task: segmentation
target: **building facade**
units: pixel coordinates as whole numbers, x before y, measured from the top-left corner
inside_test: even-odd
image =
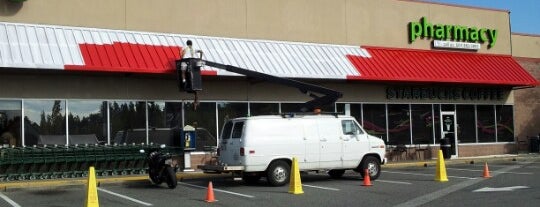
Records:
[[[537,88],[540,66],[540,36],[511,33],[508,11],[439,4],[406,0],[369,1],[365,0],[288,0],[270,1],[232,0],[226,1],[158,0],[154,1],[132,0],[98,0],[91,3],[81,0],[28,0],[21,3],[2,0],[0,4],[0,84],[0,109],[2,133],[10,132],[1,138],[5,145],[26,146],[47,144],[118,143],[163,143],[171,145],[182,145],[180,133],[184,126],[191,125],[198,129],[197,153],[202,155],[193,162],[204,162],[203,151],[209,146],[218,146],[220,128],[226,120],[237,117],[298,111],[299,104],[310,99],[294,88],[257,81],[213,68],[203,68],[203,90],[199,95],[200,103],[195,111],[192,94],[179,92],[174,62],[188,39],[205,52],[205,59],[320,85],[342,92],[344,96],[334,105],[323,109],[355,116],[369,133],[380,137],[388,143],[390,159],[421,159],[431,157],[438,148],[441,139],[446,137],[451,144],[453,156],[458,157],[512,153],[528,150],[528,137],[540,133],[536,128],[540,122],[534,112],[540,108]]]

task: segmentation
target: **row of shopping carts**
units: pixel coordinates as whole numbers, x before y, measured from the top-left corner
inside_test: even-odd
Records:
[[[147,168],[146,153],[139,152],[142,148],[147,152],[155,150],[161,146],[150,144],[122,144],[120,145],[49,145],[26,147],[0,147],[0,181],[23,180],[46,179],[86,177],[90,166],[94,166],[97,176],[107,176],[137,174],[147,174]],[[177,153],[178,149],[172,147],[168,147],[164,149],[171,153]]]

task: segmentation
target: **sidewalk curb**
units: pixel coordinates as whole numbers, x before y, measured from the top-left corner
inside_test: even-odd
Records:
[[[513,154],[507,155],[497,155],[493,156],[475,157],[467,157],[452,159],[445,159],[445,165],[466,164],[479,163],[495,161],[517,161],[525,159],[540,159],[539,154],[523,154],[519,155]],[[386,164],[382,165],[382,168],[389,168],[412,167],[420,167],[424,166],[424,167],[436,165],[438,159],[434,158],[435,159],[421,161],[407,162],[408,161],[402,162],[390,162]]]

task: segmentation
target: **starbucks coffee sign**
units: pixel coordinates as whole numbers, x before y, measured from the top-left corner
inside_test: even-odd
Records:
[[[395,86],[391,87],[386,87],[386,98],[392,100],[392,99],[397,100],[461,100],[476,101],[485,100],[498,101],[503,100],[505,96],[503,88],[497,87],[492,88],[474,87],[426,87],[404,86]]]
[[[436,24],[429,22],[426,17],[422,17],[418,22],[409,22],[408,28],[409,30],[409,42],[412,43],[418,38],[429,39],[434,39],[433,47],[479,50],[481,44],[487,43],[488,49],[496,45],[498,35],[498,31],[494,29],[473,27],[458,25]]]

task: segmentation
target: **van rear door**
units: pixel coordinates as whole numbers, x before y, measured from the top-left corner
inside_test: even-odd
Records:
[[[239,121],[230,121],[226,123],[223,129],[221,145],[219,146],[220,154],[219,159],[223,164],[232,165],[241,165],[240,158],[240,149],[242,146],[242,139],[244,127],[244,119]]]

